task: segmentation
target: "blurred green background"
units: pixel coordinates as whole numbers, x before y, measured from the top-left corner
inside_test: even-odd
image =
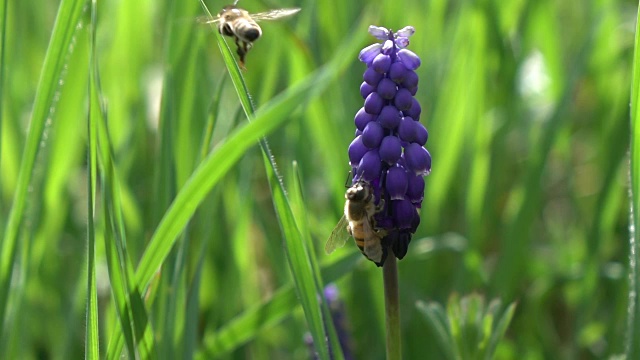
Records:
[[[495,354],[502,359],[601,359],[624,353],[627,323],[629,247],[628,159],[631,74],[637,3],[629,0],[541,0],[271,1],[243,0],[238,4],[252,12],[295,6],[303,8],[296,16],[277,22],[261,23],[264,34],[247,56],[244,78],[257,110],[269,104],[282,92],[332,60],[345,65],[328,65],[334,76],[322,93],[309,92],[267,138],[288,192],[299,178],[309,234],[321,265],[334,271],[323,272],[324,283],[335,280],[344,309],[351,353],[358,359],[384,359],[384,324],[381,271],[362,257],[352,243],[328,257],[321,249],[341,214],[348,166],[347,148],[354,135],[353,117],[363,103],[358,90],[365,66],[356,59],[360,49],[376,41],[366,33],[369,23],[396,29],[412,24],[416,30],[409,48],[421,57],[419,99],[430,138],[426,146],[433,156],[433,171],[427,178],[420,226],[399,269],[404,358],[412,359],[445,357],[427,318],[415,307],[418,301],[446,304],[451,295],[482,294],[485,298],[517,303],[513,319]],[[5,26],[0,149],[0,229],[4,235],[2,266],[11,272],[0,345],[0,359],[70,359],[85,356],[88,224],[95,233],[100,355],[104,356],[118,326],[104,238],[115,237],[125,245],[131,267],[135,268],[171,202],[188,181],[205,155],[247,122],[211,29],[194,21],[205,13],[198,1],[99,0],[93,23],[88,2],[77,24],[72,16],[58,18],[71,37],[68,47],[53,30],[59,1],[8,1]],[[259,148],[254,145],[226,172],[204,199],[156,276],[157,292],[147,297],[144,314],[150,319],[158,358],[309,359],[312,355],[305,341],[307,322],[295,295],[282,234]],[[98,186],[95,215],[88,211],[89,148],[87,126],[91,65],[100,78],[102,101],[118,185],[112,197],[121,203],[121,227],[109,223],[117,214],[103,196],[110,189]],[[18,176],[29,142],[26,135],[37,118],[43,123],[41,137],[34,138],[38,150],[29,180]],[[25,201],[13,258],[8,255],[10,213],[22,183]],[[57,40],[64,45],[53,77],[42,76],[48,45]],[[254,314],[255,318],[235,329],[233,318]],[[83,9],[82,1],[63,0],[67,8]],[[216,14],[225,3],[206,1],[211,12]],[[93,44],[90,28],[97,26]]]

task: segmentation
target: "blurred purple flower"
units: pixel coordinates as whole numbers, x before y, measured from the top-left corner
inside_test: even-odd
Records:
[[[353,177],[353,184],[359,181],[368,181],[373,188],[377,204],[384,199],[384,208],[374,216],[376,230],[385,230],[387,235],[382,239],[383,257],[378,266],[383,265],[390,247],[399,260],[406,255],[411,237],[415,232],[420,221],[418,210],[421,206],[424,195],[424,177],[431,172],[431,156],[424,146],[428,138],[428,132],[420,122],[421,106],[414,97],[418,88],[418,76],[415,71],[421,64],[420,58],[413,52],[407,49],[409,38],[416,30],[409,25],[396,32],[382,27],[370,26],[369,33],[382,42],[368,46],[360,52],[359,59],[367,65],[360,88],[360,93],[364,100],[364,105],[357,113],[354,119],[357,130],[356,137],[349,147],[349,156]]]
[[[331,314],[331,321],[333,322],[343,355],[345,360],[353,360],[354,358],[352,353],[351,336],[349,329],[349,325],[346,314],[346,308],[344,303],[340,298],[340,294],[338,288],[335,284],[331,283],[324,288],[324,298],[326,299],[329,310]],[[304,336],[304,341],[309,350],[311,359],[314,360],[319,358],[313,339],[310,333],[308,331]]]

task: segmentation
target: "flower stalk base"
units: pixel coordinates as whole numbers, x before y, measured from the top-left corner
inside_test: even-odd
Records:
[[[385,309],[386,343],[386,360],[398,360],[402,359],[401,352],[401,341],[400,318],[399,297],[397,263],[396,257],[392,253],[383,264],[383,275],[384,287]]]

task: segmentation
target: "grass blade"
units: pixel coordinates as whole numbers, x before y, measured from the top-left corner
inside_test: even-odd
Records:
[[[142,299],[142,294],[134,279],[134,267],[127,249],[127,242],[124,223],[122,205],[120,200],[121,188],[114,159],[112,143],[107,128],[106,111],[102,109],[93,113],[97,116],[96,127],[98,142],[98,157],[100,168],[102,195],[102,206],[105,228],[104,238],[108,268],[112,292],[116,305],[116,310],[121,326],[115,330],[117,334],[123,334],[127,347],[128,353],[131,358],[157,358],[156,349],[147,310]],[[119,358],[123,339],[119,336],[111,336],[106,358],[110,359]],[[92,87],[92,101],[100,105],[100,79],[96,70],[94,74],[95,86]]]
[[[303,187],[297,162],[293,162],[291,180],[292,188],[289,193],[291,196],[292,207],[295,219],[302,236],[304,239],[308,260],[313,270],[312,272],[315,277],[316,290],[319,294],[323,294],[321,298],[325,300],[324,293],[325,286],[321,274],[321,272],[310,231],[307,213],[304,198],[302,191]],[[328,305],[328,301],[322,301],[320,304],[330,346],[331,350],[332,359],[344,359],[344,354],[336,330],[333,317]]]
[[[97,17],[97,7],[96,0],[91,1],[91,20],[89,42],[90,40],[89,83],[89,113],[87,127],[88,136],[87,153],[87,163],[89,171],[87,178],[88,195],[87,200],[87,214],[88,218],[87,227],[87,294],[88,298],[86,312],[85,359],[99,359],[98,305],[96,279],[95,232],[95,209],[97,162],[97,133],[95,123],[102,117],[97,113],[101,111],[98,95],[97,76],[97,66],[95,40]]]
[[[0,6],[0,99],[4,99],[4,87],[5,53],[5,49],[7,14],[7,10],[8,0],[3,0]],[[2,102],[0,102],[0,167],[1,169],[2,149],[2,139],[3,117],[4,111]],[[2,197],[0,197],[0,213],[3,213],[3,206]],[[3,223],[4,219],[0,217],[0,231],[3,227]],[[1,186],[1,178],[0,180],[0,188]]]
[[[626,346],[626,352],[627,358],[632,359],[640,357],[640,310],[640,264],[640,239],[638,232],[640,225],[640,129],[640,23],[636,22],[635,42],[631,96],[631,134],[630,167],[631,222],[630,226],[629,273],[628,324]],[[640,19],[640,9],[637,18]]]
[[[39,81],[28,134],[18,177],[17,187],[4,236],[2,240],[0,256],[0,324],[4,324],[5,315],[19,229],[23,219],[29,185],[31,181],[36,158],[45,124],[50,112],[50,107],[54,99],[54,95],[58,88],[58,80],[61,75],[72,38],[82,13],[84,4],[84,0],[63,0],[60,5]]]
[[[206,333],[203,341],[204,345],[204,352],[199,354],[198,358],[206,359],[219,357],[236,349],[256,336],[258,332],[277,324],[287,317],[291,315],[293,309],[297,308],[300,304],[296,296],[294,285],[290,284],[282,287],[268,300],[246,310],[227,324],[214,332]],[[350,254],[322,269],[322,277],[328,282],[339,280],[342,276],[351,272],[357,262],[363,258],[359,252],[351,252]]]
[[[307,253],[304,247],[304,241],[298,228],[282,184],[274,169],[269,166],[272,159],[263,151],[264,159],[274,204],[281,228],[285,250],[298,295],[302,304],[307,322],[314,340],[315,348],[318,352],[321,359],[329,359],[331,352],[327,341],[329,339],[320,306],[322,291],[318,289],[318,284]]]
[[[106,121],[102,118],[99,127],[99,135],[101,151],[103,202],[103,213],[105,225],[105,245],[113,294],[116,301],[121,327],[126,339],[129,355],[135,357],[137,351],[141,358],[157,358],[153,336],[148,317],[142,297],[142,293],[134,281],[134,268],[126,247],[127,242],[125,232],[121,205],[119,197],[120,191],[119,181],[114,166],[111,145],[106,128]],[[107,358],[120,358],[120,337],[112,337],[107,352]],[[136,343],[141,345],[136,347]]]

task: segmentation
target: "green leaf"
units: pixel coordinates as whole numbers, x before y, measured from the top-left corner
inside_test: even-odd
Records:
[[[495,352],[500,341],[504,336],[510,324],[514,314],[516,307],[516,303],[511,303],[507,308],[502,314],[498,321],[495,323],[495,327],[491,330],[490,340],[485,354],[485,359],[489,360],[494,358]],[[497,318],[498,313],[495,313]]]
[[[445,355],[446,359],[454,360],[458,359],[456,348],[444,308],[436,303],[426,303],[422,301],[418,301],[416,304],[417,309],[423,314],[432,330],[435,334],[440,345],[440,348]]]

